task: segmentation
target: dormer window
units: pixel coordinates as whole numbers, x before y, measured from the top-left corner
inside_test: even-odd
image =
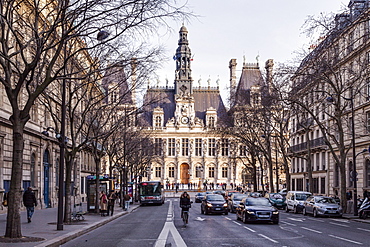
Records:
[[[155,127],[161,127],[162,120],[161,116],[156,116],[155,119]]]
[[[215,118],[212,116],[211,115],[208,119],[208,127],[213,128],[215,125]]]

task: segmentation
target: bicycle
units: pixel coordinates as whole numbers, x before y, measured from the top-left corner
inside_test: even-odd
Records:
[[[189,211],[190,205],[183,205],[182,208],[182,217],[184,224],[185,228],[188,223],[189,215]]]
[[[183,220],[185,228],[188,223],[189,216],[189,212],[188,209],[185,209],[183,212]]]

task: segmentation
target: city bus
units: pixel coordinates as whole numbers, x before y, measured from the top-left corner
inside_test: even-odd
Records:
[[[146,182],[141,182],[139,185],[139,200],[141,205],[154,204],[162,205],[164,202],[165,197],[162,183],[159,181],[148,181]]]

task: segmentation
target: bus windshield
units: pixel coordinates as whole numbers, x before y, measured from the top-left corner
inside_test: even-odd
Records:
[[[142,184],[141,182],[140,190],[139,192],[141,196],[162,195],[161,194],[161,187],[159,182],[143,182]]]

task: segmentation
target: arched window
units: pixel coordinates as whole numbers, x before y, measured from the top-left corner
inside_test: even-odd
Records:
[[[155,127],[161,127],[162,126],[161,121],[161,116],[156,116],[155,119]]]

